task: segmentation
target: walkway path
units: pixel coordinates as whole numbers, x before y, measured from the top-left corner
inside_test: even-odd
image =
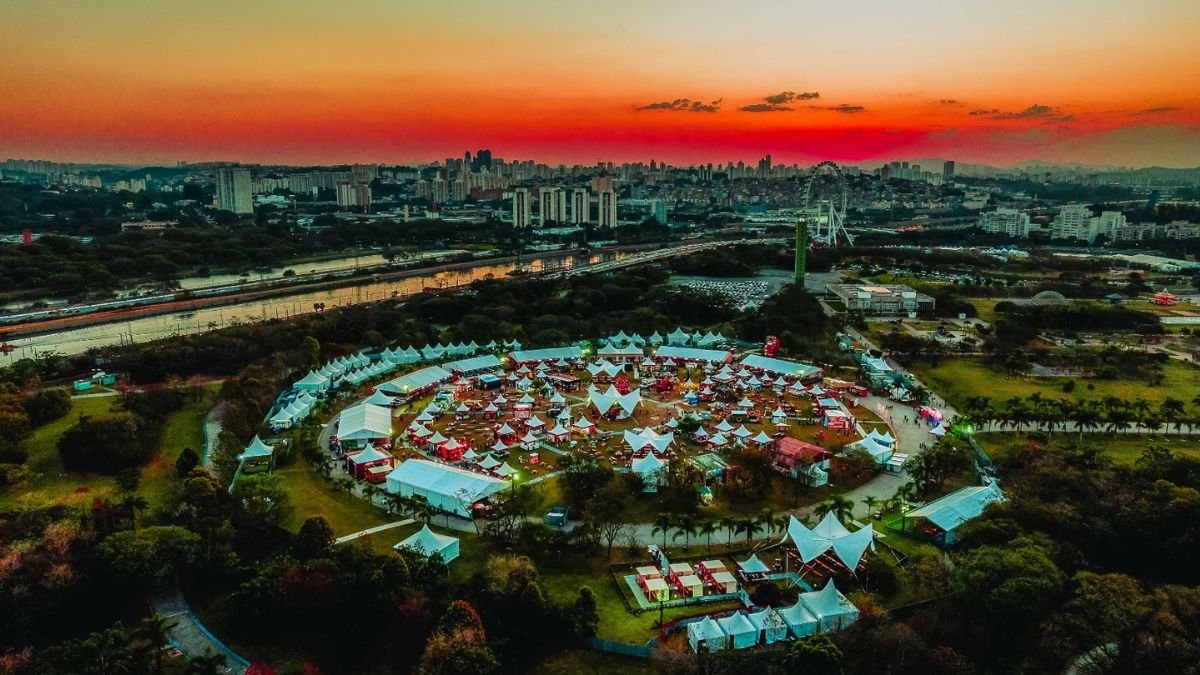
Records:
[[[152,596],[149,601],[153,612],[174,623],[169,632],[170,643],[182,652],[188,660],[208,654],[223,654],[226,658],[226,666],[219,672],[240,675],[245,672],[250,663],[232,650],[207,630],[193,612],[177,588]]]
[[[343,543],[391,529],[402,527],[417,522],[410,518],[370,528],[337,538],[334,543],[339,544]]]

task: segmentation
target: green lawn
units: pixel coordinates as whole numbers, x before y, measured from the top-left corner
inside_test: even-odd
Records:
[[[1066,395],[1062,390],[1063,383],[1070,378],[1062,377],[1041,378],[1008,376],[975,359],[946,359],[935,368],[924,362],[912,367],[911,371],[929,388],[957,407],[961,407],[966,398],[981,396],[990,398],[996,407],[1012,396],[1025,397],[1037,391],[1045,398],[1101,399],[1110,394],[1118,398],[1131,401],[1142,398],[1152,403],[1157,403],[1169,396],[1188,403],[1200,390],[1200,367],[1175,360],[1165,363],[1163,384],[1153,387],[1140,380],[1117,380],[1077,379],[1074,391]]]
[[[73,399],[70,411],[61,418],[36,429],[25,444],[28,454],[26,465],[34,475],[28,481],[0,493],[0,507],[8,508],[16,506],[42,506],[52,503],[60,503],[81,505],[90,504],[92,497],[106,496],[114,490],[112,478],[95,474],[65,473],[57,448],[57,441],[65,431],[76,424],[80,416],[101,418],[109,415],[112,407],[116,404],[116,397],[98,397],[94,398]]]
[[[163,504],[174,482],[175,464],[184,448],[190,447],[200,455],[204,452],[204,421],[214,405],[221,383],[214,383],[200,389],[196,400],[187,402],[184,407],[169,416],[164,426],[159,452],[144,467],[142,486],[140,491],[150,503],[152,508]]]
[[[1116,435],[1096,434],[1083,434],[1082,447],[1098,448],[1102,454],[1116,464],[1129,466],[1133,464],[1148,446],[1159,445],[1168,448],[1178,455],[1200,459],[1200,436],[1147,435],[1134,435],[1128,434]],[[976,434],[976,439],[993,460],[1002,459],[1011,454],[1014,447],[1020,446],[1028,434],[1007,433],[984,433]],[[1069,447],[1080,447],[1080,435],[1056,433],[1052,442]]]
[[[328,520],[336,536],[341,536],[396,520],[387,516],[383,510],[368,503],[364,500],[342,492],[335,492],[333,486],[325,481],[307,462],[297,458],[292,464],[276,471],[282,485],[289,496],[292,507],[292,517],[287,527],[295,532],[307,517],[322,515]]]

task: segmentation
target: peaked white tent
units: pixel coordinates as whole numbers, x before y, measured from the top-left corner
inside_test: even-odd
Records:
[[[329,378],[315,371],[310,370],[308,374],[293,384],[293,388],[304,391],[321,391],[329,388]]]
[[[788,629],[795,638],[802,638],[817,632],[819,625],[819,619],[813,615],[799,598],[794,605],[781,609],[778,613],[785,623]]]
[[[705,650],[712,652],[727,649],[727,637],[717,622],[711,617],[705,617],[704,619],[690,623],[687,627],[688,639],[689,644],[693,650],[698,653]]]
[[[611,386],[604,394],[594,387],[588,387],[588,403],[597,409],[599,414],[605,415],[616,407],[616,415],[617,419],[627,419],[632,415],[641,401],[640,391],[635,389],[623,395],[618,392],[615,386]]]
[[[809,593],[803,593],[798,598],[798,602],[803,604],[811,616],[815,617],[818,623],[816,628],[822,632],[833,632],[845,629],[857,620],[859,616],[859,611],[836,587],[830,578],[823,589]]]
[[[758,641],[763,644],[770,644],[787,639],[788,625],[776,610],[768,607],[758,611],[747,614],[747,620],[758,630]]]
[[[628,444],[632,450],[636,452],[648,447],[659,454],[664,453],[674,440],[674,433],[660,434],[648,427],[640,430],[626,430],[623,435],[624,442]]]
[[[662,480],[662,472],[667,465],[666,461],[659,458],[651,451],[643,457],[633,459],[631,463],[631,470],[642,478],[645,492],[657,492],[658,486]]]
[[[735,649],[743,649],[751,647],[757,644],[759,631],[746,617],[745,613],[740,611],[716,621],[729,638],[729,645]]]
[[[873,429],[867,434],[867,438],[882,446],[889,448],[893,448],[896,440],[888,430],[882,433],[877,429]]]
[[[390,406],[394,400],[378,389],[363,401],[365,403],[370,405],[383,406]]]
[[[809,529],[793,516],[790,517],[785,540],[790,539],[795,546],[803,561],[807,563],[830,551],[850,570],[855,570],[868,548],[874,549],[874,530],[869,524],[852,533],[841,524],[833,513],[828,513],[815,528]]]
[[[432,556],[437,553],[441,558],[444,564],[448,564],[459,556],[459,538],[434,533],[427,524],[417,532],[393,546],[394,550],[411,550],[426,556]]]
[[[237,458],[239,461],[244,462],[247,460],[269,458],[273,457],[273,448],[265,443],[256,435],[251,442]]]
[[[390,408],[364,403],[353,407],[345,409],[338,417],[338,438],[342,440],[373,440],[391,438],[391,413]]]

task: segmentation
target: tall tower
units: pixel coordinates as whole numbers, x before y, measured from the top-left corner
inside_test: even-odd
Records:
[[[571,214],[573,223],[579,225],[584,225],[588,223],[590,218],[590,196],[587,188],[575,188],[572,192],[572,205]]]
[[[530,192],[528,188],[521,187],[515,190],[513,194],[513,226],[518,229],[531,227],[532,223],[530,196]]]
[[[252,184],[249,169],[243,168],[219,168],[216,172],[216,209],[230,211],[236,214],[253,214]]]
[[[806,259],[809,242],[809,235],[807,221],[807,216],[801,216],[796,225],[794,269],[794,283],[803,288],[806,271]]]

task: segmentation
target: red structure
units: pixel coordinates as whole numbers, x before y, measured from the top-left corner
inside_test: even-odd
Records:
[[[1154,304],[1165,306],[1174,306],[1177,302],[1177,297],[1169,292],[1165,288],[1154,295],[1153,300]]]
[[[801,469],[831,457],[831,453],[820,446],[789,437],[785,437],[780,439],[776,445],[771,451],[771,461],[780,468],[786,470]]]
[[[764,355],[768,357],[776,357],[779,353],[781,348],[780,339],[776,336],[768,336],[765,342],[764,351]]]
[[[359,479],[366,479],[371,468],[385,466],[391,469],[394,465],[394,459],[390,453],[377,449],[372,446],[367,446],[364,450],[346,455],[346,468],[348,473]]]

